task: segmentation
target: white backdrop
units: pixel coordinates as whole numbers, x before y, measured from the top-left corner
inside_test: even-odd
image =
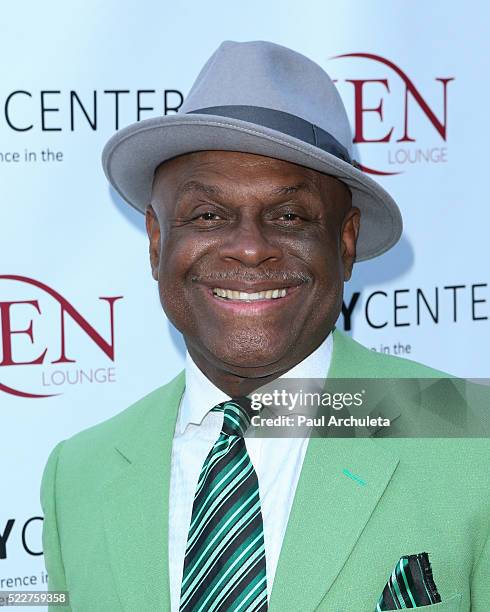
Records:
[[[375,261],[358,264],[345,296],[346,313],[338,323],[371,349],[399,354],[467,378],[490,377],[490,311],[487,178],[488,72],[488,3],[415,2],[273,1],[178,3],[83,0],[85,1],[5,4],[0,17],[0,345],[0,581],[0,590],[12,585],[16,577],[44,589],[39,482],[46,459],[55,442],[111,416],[175,375],[183,366],[183,342],[162,313],[150,271],[143,217],[124,204],[108,187],[100,165],[100,149],[116,127],[165,112],[166,107],[178,106],[205,61],[223,40],[268,40],[294,48],[320,63],[335,80],[346,105],[356,137],[357,158],[396,198],[404,215],[405,232],[398,246]]]

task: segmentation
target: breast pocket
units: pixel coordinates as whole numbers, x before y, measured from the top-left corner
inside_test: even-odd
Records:
[[[417,609],[421,612],[464,612],[461,609],[461,604],[462,594],[458,593],[443,601],[436,604],[418,607]],[[397,612],[395,609],[388,612]]]

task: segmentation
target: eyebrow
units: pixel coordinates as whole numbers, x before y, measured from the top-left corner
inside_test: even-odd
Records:
[[[191,193],[196,191],[205,193],[209,195],[220,195],[223,193],[221,188],[215,185],[208,185],[195,180],[192,180],[185,183],[178,189],[177,198],[179,199],[187,193]]]
[[[269,193],[272,195],[288,195],[293,193],[297,193],[299,191],[306,191],[313,194],[313,190],[309,184],[305,182],[301,182],[294,185],[287,185],[276,188]]]
[[[190,180],[182,185],[178,190],[177,197],[178,200],[188,193],[201,192],[210,195],[223,195],[223,190],[216,185],[211,185],[202,183],[196,180]],[[268,195],[289,195],[293,193],[297,193],[299,191],[306,191],[313,194],[313,188],[306,182],[301,182],[294,185],[285,185],[277,187],[270,191]]]

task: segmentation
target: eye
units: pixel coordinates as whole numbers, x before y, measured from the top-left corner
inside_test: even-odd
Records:
[[[278,223],[289,226],[294,225],[298,225],[304,222],[306,220],[300,214],[293,212],[284,212],[277,216],[276,219]]]
[[[287,221],[294,221],[300,218],[296,213],[286,213],[280,216],[283,218]]]
[[[196,220],[213,221],[218,220],[222,220],[222,217],[215,213],[210,211],[207,211],[195,217]]]

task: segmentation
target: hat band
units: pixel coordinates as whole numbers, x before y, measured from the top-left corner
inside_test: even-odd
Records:
[[[358,167],[358,163],[352,160],[346,148],[331,134],[319,127],[295,115],[269,108],[245,105],[225,105],[221,106],[208,107],[190,111],[185,114],[207,114],[237,119],[272,129],[300,140],[323,150],[346,162]]]

